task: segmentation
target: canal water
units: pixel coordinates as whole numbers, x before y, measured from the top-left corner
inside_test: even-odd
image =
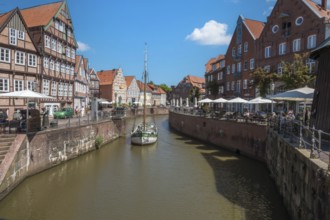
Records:
[[[218,148],[186,137],[174,132],[169,129],[167,116],[158,116],[156,120],[159,130],[159,142],[150,146],[131,146],[129,136],[118,139],[96,151],[92,152],[29,178],[20,185],[0,203],[0,220],[14,220],[142,220],[259,220],[284,220],[289,218],[274,184],[270,177],[265,164],[234,154]],[[128,121],[127,128],[131,128],[132,121]]]

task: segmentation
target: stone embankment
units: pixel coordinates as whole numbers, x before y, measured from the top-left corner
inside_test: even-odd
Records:
[[[43,171],[93,150],[99,147],[97,143],[107,143],[119,137],[120,132],[117,126],[121,129],[123,129],[124,120],[117,120],[115,121],[110,120],[106,121],[80,126],[47,130],[27,135],[23,134],[17,134],[16,138],[11,144],[5,157],[0,165],[0,200],[4,197],[21,182],[26,178],[39,172]]]
[[[312,220],[316,219],[321,220],[330,219],[330,174],[327,164],[319,159],[311,159],[309,150],[298,148],[282,135],[268,126],[230,120],[223,120],[170,112],[169,117],[169,121],[170,127],[179,132],[184,134],[215,145],[250,157],[264,162],[268,167],[272,177],[274,180],[288,210],[293,219],[298,220]]]

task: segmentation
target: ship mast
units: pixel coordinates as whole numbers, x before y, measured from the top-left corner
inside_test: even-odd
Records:
[[[143,121],[144,131],[146,128],[146,95],[147,79],[147,43],[145,43],[145,49],[144,66],[144,75],[143,73],[144,81],[144,102],[143,106],[144,104],[143,113]]]

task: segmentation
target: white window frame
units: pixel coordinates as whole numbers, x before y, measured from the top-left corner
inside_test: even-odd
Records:
[[[32,80],[28,80],[27,83],[26,87],[27,85],[27,89],[32,90],[30,91],[35,91],[36,86],[36,82]]]
[[[231,72],[230,67],[230,65],[228,65],[226,70],[226,74],[229,75],[230,75],[230,70]]]
[[[20,51],[16,51],[15,54],[15,64],[20,65],[25,65],[25,52]]]
[[[57,96],[57,82],[56,81],[52,81],[51,86],[51,95],[53,96]]]
[[[239,74],[242,70],[242,65],[240,61],[238,64],[237,62],[237,72],[239,72]]]
[[[55,38],[52,38],[51,41],[51,49],[54,51],[58,50],[57,49],[57,44],[56,46],[57,43]]]
[[[267,46],[266,48],[265,46],[264,54],[265,59],[266,58],[270,58],[271,56],[271,46]]]
[[[70,58],[71,56],[71,52],[70,54],[71,48],[68,46],[66,46],[66,56]]]
[[[55,61],[52,59],[51,58],[49,62],[50,68],[51,70],[55,70]]]
[[[286,42],[283,42],[279,44],[279,55],[285,55],[287,51]]]
[[[58,62],[56,62],[55,67],[56,72],[60,72],[60,63]]]
[[[235,57],[236,55],[235,47],[233,47],[232,50],[232,56]]]
[[[239,57],[242,53],[242,44],[239,44],[237,50],[237,54]]]
[[[21,40],[25,40],[25,32],[23,31],[18,30],[18,32],[17,30],[18,34],[17,38]]]
[[[244,52],[248,52],[248,42],[245,42],[244,45]]]
[[[28,53],[28,66],[35,67],[37,66],[37,56],[34,54],[32,54]]]
[[[24,80],[16,80],[15,78],[14,83],[14,91],[23,91],[24,89]]]
[[[292,52],[297,52],[301,51],[301,38],[296,38],[298,39],[294,39],[292,45],[292,49],[293,47]]]
[[[14,28],[9,28],[9,44],[12,45],[17,45],[17,30],[13,29]]]
[[[282,75],[283,73],[284,67],[283,63],[279,63],[277,66],[277,74]]]
[[[44,68],[47,68],[48,70],[49,66],[49,58],[48,57],[44,57],[44,63],[43,61],[44,65]]]
[[[255,66],[254,58],[250,59],[250,70],[254,70]]]
[[[309,35],[307,39],[307,49],[311,49],[316,47],[316,34],[312,34],[314,35]]]
[[[51,40],[50,36],[46,35],[45,36],[45,47],[47,48],[51,48]]]
[[[236,65],[234,64],[232,64],[232,73],[235,73],[236,67]]]
[[[62,43],[58,41],[57,44],[57,52],[62,54]]]
[[[237,80],[236,83],[236,92],[240,93],[241,91],[241,80]]]
[[[244,79],[243,82],[243,89],[247,89],[247,79]]]
[[[0,78],[0,92],[8,92],[9,90],[9,79],[4,78]]]
[[[0,47],[0,62],[3,62],[10,63],[10,58],[11,58],[10,54],[11,50],[9,49]]]
[[[43,79],[43,88],[42,93],[46,95],[49,95],[49,87],[50,83],[48,79]]]
[[[234,91],[235,91],[235,85],[236,85],[235,81],[232,81],[231,84],[231,90]]]
[[[309,59],[306,60],[306,64],[308,67],[310,75],[312,73],[313,73],[314,70],[315,72],[315,68],[316,64],[315,60],[307,58]]]

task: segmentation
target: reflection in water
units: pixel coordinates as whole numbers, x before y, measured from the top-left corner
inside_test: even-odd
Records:
[[[167,116],[161,116],[156,118],[159,131],[159,138],[157,143],[149,146],[131,146],[129,136],[119,139],[100,149],[34,176],[25,181],[0,203],[0,219],[48,220],[68,219],[72,220],[109,219],[122,220],[133,219],[180,219],[198,220],[203,219],[239,220],[254,219],[289,219],[280,198],[264,164],[247,159],[171,132],[168,126]],[[130,130],[132,121],[128,121],[126,129]]]

